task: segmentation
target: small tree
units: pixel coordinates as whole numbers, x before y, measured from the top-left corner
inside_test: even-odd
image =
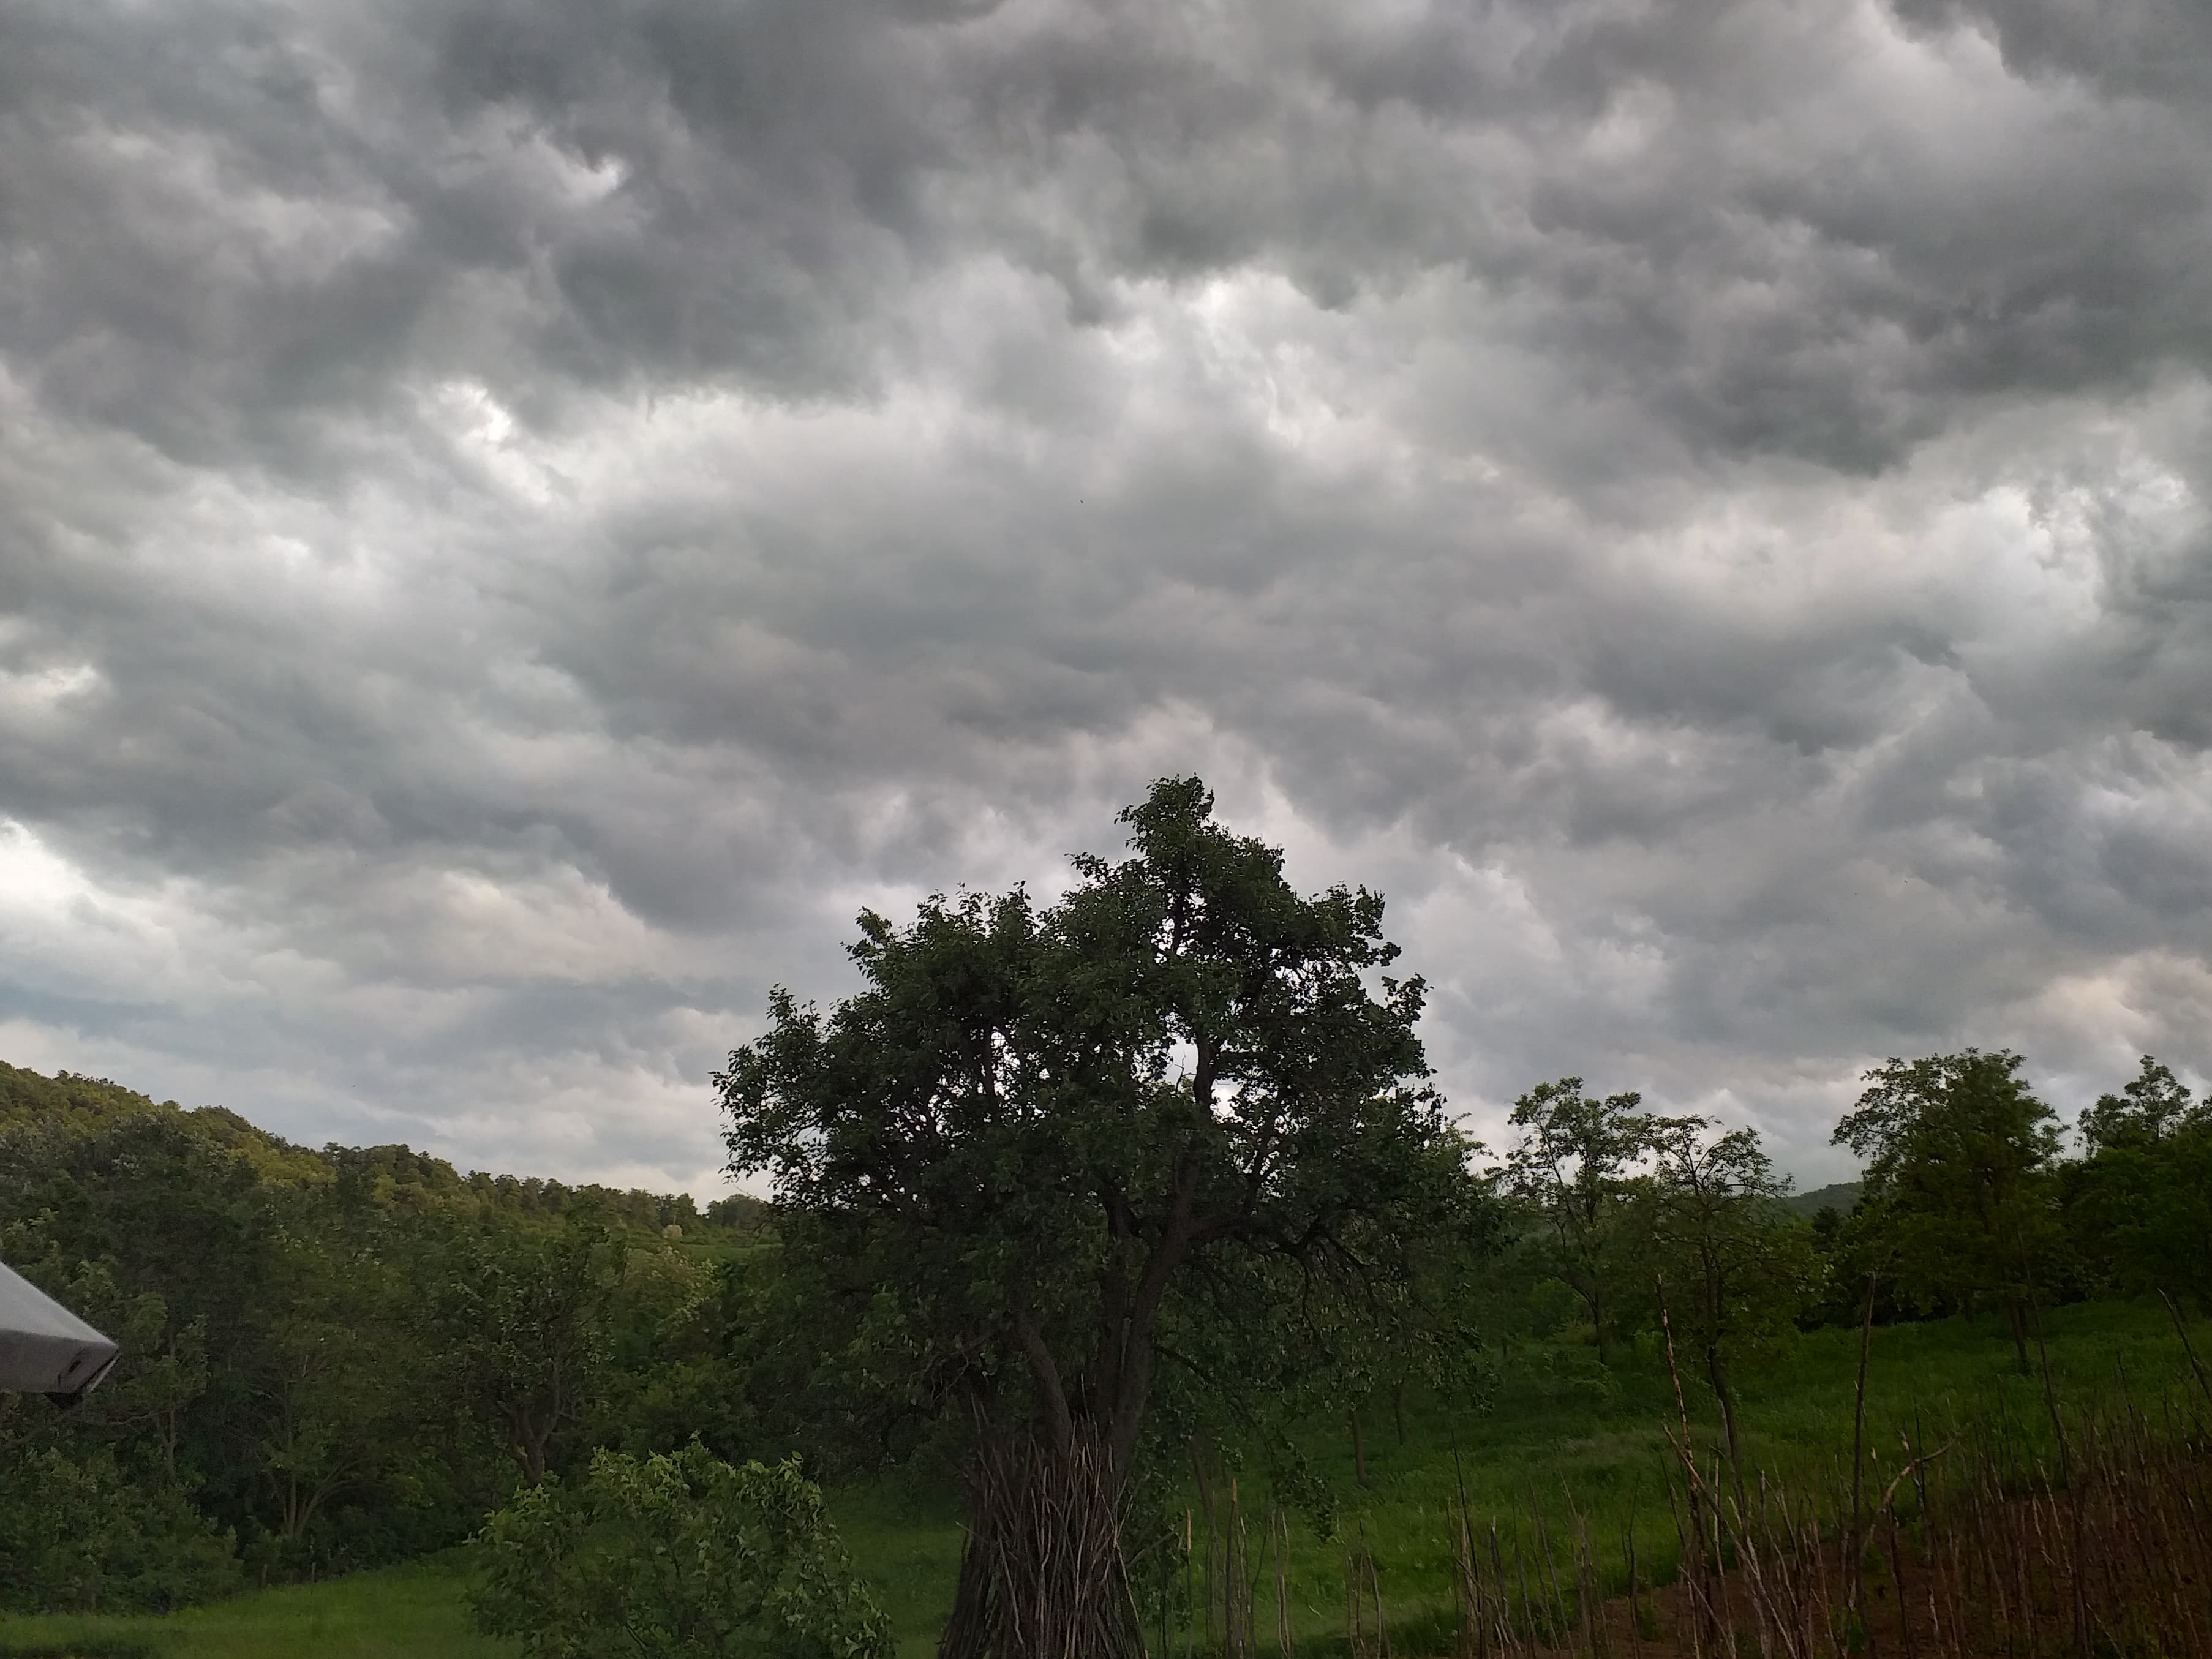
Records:
[[[2080,1127],[2089,1157],[2063,1170],[2067,1219],[2082,1254],[2109,1283],[2130,1292],[2154,1291],[2190,1296],[2212,1307],[2212,1103],[2197,1101],[2167,1067],[2144,1055],[2138,1075],[2118,1094],[2105,1094],[2082,1115]]]
[[[488,1633],[517,1639],[529,1659],[888,1659],[894,1648],[889,1621],[853,1571],[817,1490],[792,1462],[732,1466],[712,1457],[696,1442],[673,1454],[636,1459],[602,1450],[573,1486],[555,1476],[520,1492],[485,1527],[485,1574],[471,1597],[478,1624]]]
[[[2052,1165],[2061,1146],[2056,1115],[2018,1077],[2023,1059],[2008,1051],[1971,1050],[1908,1062],[1895,1058],[1865,1074],[1870,1085],[1838,1126],[1832,1139],[1867,1160],[1863,1201],[1850,1222],[1893,1279],[1924,1307],[1996,1303],[2005,1309],[2021,1370],[2028,1370],[2027,1339],[2038,1272],[2057,1238]]]
[[[1781,1206],[1791,1182],[1775,1172],[1753,1130],[1737,1129],[1714,1136],[1710,1119],[1692,1116],[1652,1121],[1653,1170],[1644,1188],[1649,1203],[1653,1264],[1665,1272],[1671,1323],[1699,1358],[1719,1406],[1733,1466],[1741,1480],[1742,1463],[1732,1376],[1738,1358],[1785,1332],[1816,1285],[1820,1266],[1809,1228]]]
[[[2212,1124],[2212,1102],[2197,1102],[2168,1067],[2147,1054],[2141,1058],[2138,1074],[2117,1094],[2106,1093],[2083,1112],[2078,1126],[2087,1151],[2092,1157],[2111,1149],[2149,1150],[2166,1142],[2178,1133]]]
[[[1516,1101],[1510,1122],[1521,1134],[1504,1166],[1505,1186],[1541,1223],[1546,1264],[1580,1299],[1592,1324],[1600,1362],[1606,1359],[1609,1321],[1616,1318],[1615,1291],[1620,1280],[1629,1178],[1632,1169],[1650,1150],[1654,1119],[1638,1112],[1641,1095],[1628,1091],[1598,1099],[1583,1096],[1582,1078],[1570,1077],[1537,1086]]]
[[[1124,1509],[1164,1372],[1187,1425],[1207,1401],[1264,1413],[1328,1364],[1337,1335],[1417,1278],[1408,1247],[1455,1229],[1480,1202],[1462,1141],[1443,1119],[1415,1032],[1424,986],[1391,978],[1379,896],[1341,887],[1304,897],[1284,879],[1280,851],[1215,824],[1211,796],[1195,779],[1169,779],[1126,813],[1132,858],[1078,857],[1075,890],[1042,910],[1023,892],[927,900],[909,927],[865,913],[852,954],[866,983],[826,1017],[778,991],[767,1033],[720,1075],[733,1173],[773,1172],[782,1248],[824,1284],[823,1323],[839,1320],[834,1366],[854,1390],[957,1423],[969,1441],[969,1536],[943,1652],[949,1658],[1062,1651],[1115,1659],[1142,1650],[1122,1549]]]
[[[427,1310],[431,1337],[441,1353],[452,1399],[497,1433],[526,1486],[540,1482],[568,1448],[606,1379],[609,1306],[617,1277],[616,1243],[593,1222],[574,1219],[550,1236],[495,1224],[454,1237],[448,1273],[432,1287]]]

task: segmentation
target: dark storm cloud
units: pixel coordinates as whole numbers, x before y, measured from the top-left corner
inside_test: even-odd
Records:
[[[2143,1046],[2202,1070],[2212,845],[2212,25],[2178,1],[1951,0],[1230,6],[410,0],[332,9],[191,0],[167,7],[20,5],[0,21],[0,933],[15,1058],[94,1068],[265,1112],[297,1133],[426,1139],[479,1161],[698,1182],[712,1158],[702,1077],[778,979],[834,994],[843,916],[962,879],[1051,883],[1156,772],[1204,769],[1238,820],[1289,841],[1300,878],[1380,884],[1437,993],[1431,1040],[1449,1085],[1479,1108],[1561,1071],[1761,1120],[1803,1162],[1866,1060],[1947,1042],[2021,1042],[2075,1095]]]
[[[1916,10],[1936,58],[1899,73],[1863,8],[1734,4],[1332,9],[1013,6],[977,12],[817,4],[495,5],[463,2],[298,15],[241,5],[20,9],[9,30],[9,339],[55,406],[126,423],[187,454],[228,441],[290,453],[334,410],[391,408],[407,371],[474,373],[528,406],[550,379],[643,386],[723,375],[784,395],[829,396],[878,384],[915,323],[899,298],[928,271],[984,248],[1055,276],[1079,316],[1109,311],[1115,279],[1277,268],[1333,304],[1451,270],[1586,395],[1630,397],[1691,441],[1875,465],[1939,424],[1959,396],[2112,382],[2208,346],[2203,111],[2179,68],[2203,58],[2203,24],[2151,8],[2104,44],[2058,5]],[[1998,28],[2007,64],[2069,77],[2053,88],[2008,82],[1963,21]]]

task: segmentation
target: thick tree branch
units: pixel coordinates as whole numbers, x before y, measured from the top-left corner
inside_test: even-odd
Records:
[[[1016,1334],[1046,1401],[1049,1426],[1056,1450],[1064,1455],[1072,1449],[1073,1438],[1073,1416],[1057,1364],[1049,1348],[1028,1313],[1026,1288],[1018,1284],[1012,1298],[1012,1321]]]

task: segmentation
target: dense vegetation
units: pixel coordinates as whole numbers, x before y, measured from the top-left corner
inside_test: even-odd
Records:
[[[457,1172],[404,1146],[312,1151],[284,1144],[222,1109],[179,1110],[107,1082],[0,1066],[0,1257],[122,1342],[125,1357],[108,1382],[66,1414],[40,1400],[0,1396],[0,1607],[170,1607],[270,1580],[299,1579],[420,1554],[467,1537],[510,1492],[604,1445],[660,1450],[702,1430],[723,1441],[749,1439],[741,1397],[726,1387],[734,1279],[720,1270],[752,1249],[757,1205],[726,1201],[702,1214],[689,1200]]]
[[[807,1483],[896,1480],[963,1506],[965,1556],[934,1555],[958,1653],[1019,1652],[1062,1598],[1114,1584],[1121,1601],[1080,1639],[1122,1652],[1192,1597],[1193,1522],[1264,1492],[1286,1561],[1375,1525],[1375,1484],[1411,1441],[1467,1437],[1490,1401],[1540,1394],[1571,1423],[1664,1412],[1677,1376],[1738,1481],[1758,1460],[1775,1382],[1820,1360],[1842,1389],[1862,1326],[1985,1316],[1994,1352],[2048,1407],[2053,1312],[2136,1297],[2164,1320],[2212,1307],[2212,1114],[2154,1060],[2082,1115],[2074,1154],[2016,1054],[1969,1052],[1884,1065],[1835,1132],[1867,1171],[1835,1204],[1796,1202],[1753,1134],[1558,1079],[1523,1096],[1497,1156],[1462,1140],[1424,1081],[1418,979],[1391,980],[1380,901],[1360,890],[1295,894],[1275,850],[1220,830],[1202,789],[1183,780],[1131,810],[1132,857],[1079,863],[1076,890],[1049,908],[1017,894],[932,902],[909,927],[862,918],[863,992],[824,1014],[779,997],[768,1033],[719,1079],[734,1166],[775,1177],[775,1207],[471,1175],[404,1148],[297,1148],[215,1108],[188,1112],[99,1080],[0,1067],[0,1255],[124,1342],[125,1362],[77,1410],[0,1399],[0,1610],[151,1610],[432,1554],[478,1532],[538,1553],[539,1578],[494,1577],[483,1616],[520,1632],[534,1583],[585,1607],[619,1577],[543,1540],[681,1533],[705,1503],[775,1516],[791,1568],[752,1596],[750,1620],[804,1579],[872,1651],[882,1630],[823,1564],[842,1559]]]

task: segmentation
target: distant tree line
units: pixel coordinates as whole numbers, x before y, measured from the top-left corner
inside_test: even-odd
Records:
[[[2030,1368],[2039,1307],[2093,1297],[2158,1295],[2212,1312],[2212,1104],[2196,1099],[2166,1066],[2146,1055],[2136,1077],[2081,1115],[2078,1153],[2069,1157],[2057,1115],[2028,1087],[2018,1054],[1972,1050],[1877,1066],[1832,1138],[1864,1161],[1850,1203],[1802,1216],[1753,1130],[1644,1111],[1635,1092],[1592,1097],[1572,1076],[1532,1090],[1513,1109],[1514,1146],[1492,1177],[1514,1219],[1493,1285],[1492,1333],[1582,1331],[1598,1357],[1667,1325],[1710,1387],[1733,1434],[1730,1370],[1798,1328],[1981,1313],[2000,1317],[2021,1368]]]

